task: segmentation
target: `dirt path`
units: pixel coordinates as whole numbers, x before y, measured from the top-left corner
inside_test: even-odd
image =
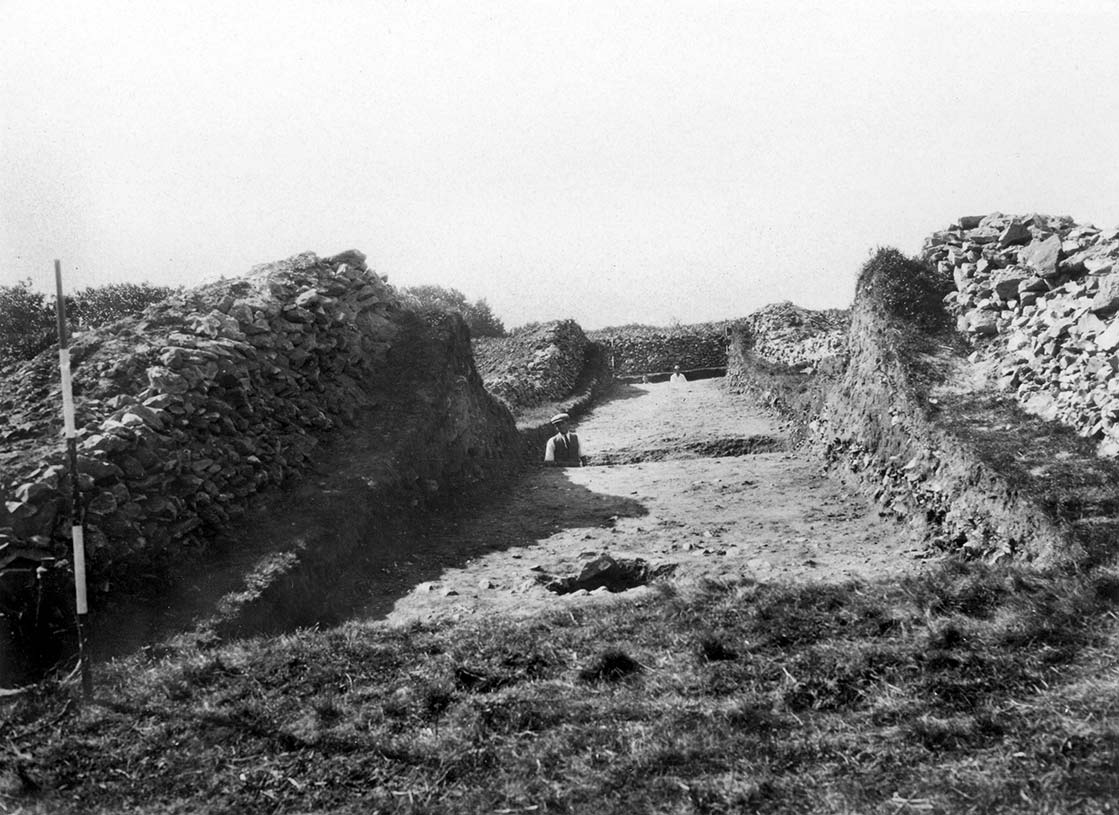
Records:
[[[606,553],[616,559],[641,559],[651,566],[675,564],[671,579],[681,583],[732,578],[836,580],[897,574],[919,568],[913,544],[895,524],[880,519],[875,508],[863,498],[823,475],[818,465],[795,452],[781,452],[784,440],[776,426],[742,399],[723,393],[718,379],[692,382],[685,391],[663,384],[621,386],[614,397],[583,418],[577,429],[594,467],[532,470],[512,492],[475,515],[434,533],[421,547],[426,551],[456,552],[454,563],[395,599],[377,598],[365,612],[397,624],[486,613],[529,614],[558,603],[604,601],[651,590],[645,586],[614,595],[603,589],[558,595],[543,586],[549,577],[573,577],[589,562]]]

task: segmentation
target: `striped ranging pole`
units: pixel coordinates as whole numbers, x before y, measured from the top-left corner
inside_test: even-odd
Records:
[[[61,261],[54,260],[57,293],[56,300],[64,427],[69,465],[71,489],[71,531],[73,550],[73,563],[76,597],[77,627],[81,678],[84,697],[88,700],[92,695],[93,688],[87,639],[88,621],[83,515],[79,482],[74,403],[72,391],[69,344],[62,282]]]

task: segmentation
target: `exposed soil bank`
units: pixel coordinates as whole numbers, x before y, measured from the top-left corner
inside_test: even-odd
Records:
[[[728,378],[782,415],[798,438],[807,442],[837,474],[850,480],[934,546],[993,561],[1010,558],[1046,565],[1095,563],[1113,555],[1119,503],[1119,466],[1094,456],[1094,450],[1070,430],[1029,417],[994,389],[987,369],[969,360],[968,350],[942,308],[936,282],[912,262],[886,251],[869,263],[861,276],[844,353],[792,367],[764,357],[747,334],[735,339]]]

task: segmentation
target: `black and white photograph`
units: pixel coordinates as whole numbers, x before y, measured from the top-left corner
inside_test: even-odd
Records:
[[[1119,815],[1119,5],[1112,0],[244,0],[0,0],[0,815],[1107,815]]]

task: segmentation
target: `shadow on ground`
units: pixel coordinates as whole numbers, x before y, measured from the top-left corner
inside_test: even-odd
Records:
[[[362,503],[368,496],[363,484],[350,483],[323,489],[313,479],[286,494],[287,512],[264,519],[264,512],[247,521],[265,525],[252,531],[253,547],[232,551],[220,562],[212,562],[168,588],[156,599],[128,601],[95,617],[98,656],[120,655],[167,638],[183,636],[214,645],[227,638],[276,634],[301,628],[334,626],[355,615],[379,620],[417,585],[489,552],[528,546],[566,529],[606,524],[613,518],[645,516],[648,510],[632,498],[596,493],[572,483],[563,469],[530,468],[504,487],[453,498],[430,507],[409,507],[404,502],[371,507]],[[465,519],[472,519],[470,535],[463,533]]]
[[[250,513],[227,529],[215,549],[202,558],[177,557],[175,578],[158,577],[129,597],[114,590],[111,607],[93,610],[93,652],[99,659],[119,655],[177,635],[204,642],[337,624],[360,610],[379,617],[416,584],[485,551],[527,545],[565,528],[594,522],[590,515],[626,517],[646,514],[637,502],[617,496],[585,494],[585,488],[572,486],[561,470],[538,472],[550,426],[520,430],[522,450],[467,494],[440,495],[430,500],[412,490],[388,487],[408,446],[394,435],[414,406],[404,398],[411,389],[405,388],[400,406],[391,400],[360,423],[361,429],[319,449],[313,471],[283,491],[262,498]],[[576,394],[580,402],[538,407],[549,416],[572,405],[579,414],[596,404],[647,395],[643,389],[603,379],[598,366],[588,366]],[[502,517],[501,503],[511,501],[519,481],[536,473],[549,487],[533,494],[532,508],[508,509],[491,534],[469,540],[455,534],[463,517]]]
[[[361,614],[378,620],[390,613],[397,601],[419,583],[438,580],[449,570],[464,566],[468,561],[495,551],[504,551],[533,546],[542,540],[569,529],[611,525],[621,518],[643,517],[649,513],[641,503],[629,497],[595,492],[572,482],[564,469],[540,469],[526,474],[517,490],[448,511],[429,514],[418,523],[402,546],[388,548],[397,558],[392,564],[367,573],[361,593],[370,599]]]
[[[660,447],[620,448],[588,456],[587,466],[605,466],[674,460],[751,455],[761,453],[781,452],[789,448],[786,439],[769,435],[757,435],[746,437],[732,437],[682,442],[673,445]]]

